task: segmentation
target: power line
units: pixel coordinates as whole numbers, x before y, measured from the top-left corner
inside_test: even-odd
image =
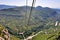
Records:
[[[25,25],[26,27],[26,22],[27,14],[27,10],[28,0],[26,0],[26,8],[25,19]]]
[[[26,20],[27,12],[27,8],[28,0],[26,0],[26,8],[25,19],[25,27],[28,25],[29,25],[29,23],[31,16],[33,9],[34,5],[36,1],[37,0],[33,0],[32,5],[29,16],[27,25],[26,24]],[[25,40],[25,38],[24,34],[22,34],[24,38]],[[27,27],[27,28],[28,28],[29,27]]]
[[[31,19],[31,15],[33,11],[33,8],[35,4],[36,0],[33,0],[31,10],[30,8],[30,12],[29,16],[27,25],[29,25],[30,19]]]

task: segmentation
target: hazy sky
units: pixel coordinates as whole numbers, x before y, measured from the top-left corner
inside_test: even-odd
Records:
[[[35,6],[40,6],[53,8],[60,8],[60,0],[36,0]],[[12,5],[21,6],[26,5],[26,0],[0,0],[0,4]],[[32,0],[28,0],[28,5],[31,6]]]

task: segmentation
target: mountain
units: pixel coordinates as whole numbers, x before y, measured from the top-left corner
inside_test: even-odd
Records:
[[[36,7],[37,10],[40,10],[44,7],[39,6]]]
[[[30,9],[32,8],[30,6],[20,6],[20,7],[17,6],[16,8],[15,6],[1,5],[1,7],[0,8],[3,8],[0,10],[0,24],[4,25],[9,30],[10,33],[14,35],[16,35],[19,36],[20,39],[20,36],[18,34],[23,33],[23,31],[26,38],[27,36],[31,35],[33,32],[36,33],[37,32],[45,29],[49,29],[51,27],[51,28],[55,28],[54,24],[56,21],[59,21],[60,22],[60,11],[57,10],[56,9],[48,8],[48,7],[41,7],[41,6],[33,7],[33,11],[32,11],[31,19],[30,19],[29,24],[27,25],[28,18],[30,13]],[[25,25],[27,25],[26,28]],[[26,8],[26,7],[28,7]],[[26,10],[27,9],[27,10]]]
[[[13,6],[5,5],[0,5],[0,10],[3,9],[13,8],[17,6]]]

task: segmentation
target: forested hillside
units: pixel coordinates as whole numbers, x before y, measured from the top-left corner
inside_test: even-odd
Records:
[[[2,9],[0,10],[0,24],[4,25],[4,27],[9,30],[9,32],[12,35],[16,36],[17,37],[23,39],[24,37],[22,35],[20,35],[21,33],[24,34],[25,38],[27,38],[29,36],[35,34],[38,32],[42,30],[45,30],[46,29],[46,30],[50,28],[58,28],[55,26],[56,21],[60,22],[60,10],[57,9],[57,10],[56,9],[48,8],[48,7],[41,7],[42,6],[34,7],[33,11],[32,11],[31,19],[30,18],[29,25],[27,25],[28,17],[29,17],[30,9],[31,7],[30,6],[21,6],[22,7],[8,8],[8,9]],[[26,8],[26,7],[28,7]],[[26,25],[27,25],[27,26]]]

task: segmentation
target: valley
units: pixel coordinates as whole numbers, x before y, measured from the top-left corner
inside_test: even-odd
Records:
[[[14,8],[2,9],[0,10],[0,24],[3,25],[5,29],[6,28],[11,36],[11,40],[23,40],[24,39],[24,40],[28,40],[30,38],[31,40],[53,40],[56,39],[60,35],[60,31],[59,30],[60,30],[60,11],[59,10],[55,10],[56,9],[48,8],[47,6],[46,8],[40,7],[39,5],[38,7],[34,7],[33,12],[32,12],[31,18],[29,22],[29,25],[27,25],[28,17],[29,17],[29,13],[30,13],[30,8],[32,8],[30,6],[27,6],[27,10],[26,10],[26,6],[21,6],[21,7],[14,7]],[[57,21],[59,22],[57,23]],[[51,36],[52,38],[50,38]],[[27,12],[27,13],[26,12]],[[25,15],[26,14],[26,15]],[[55,26],[56,25],[56,26]]]

